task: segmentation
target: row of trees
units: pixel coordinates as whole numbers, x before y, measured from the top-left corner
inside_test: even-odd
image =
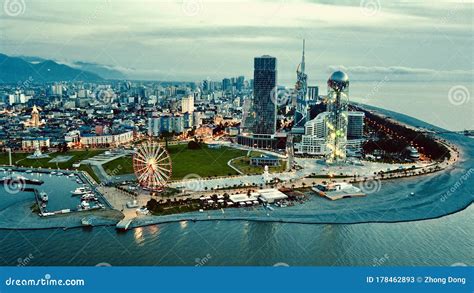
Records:
[[[371,144],[370,141],[364,148],[365,150],[378,148],[388,152],[400,152],[407,146],[411,144],[423,150],[423,154],[435,160],[450,159],[450,153],[448,148],[434,139],[421,132],[408,128],[405,126],[391,121],[385,118],[359,108],[358,110],[364,112],[367,119],[383,127],[396,134],[399,138],[395,139],[391,138],[383,139]]]

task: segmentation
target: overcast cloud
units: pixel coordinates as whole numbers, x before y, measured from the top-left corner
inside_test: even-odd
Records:
[[[91,0],[81,1],[4,0],[0,16],[0,52],[10,55],[38,56],[71,64],[80,61],[103,64],[121,71],[132,79],[183,80],[221,79],[226,76],[252,75],[253,57],[268,54],[278,57],[279,81],[284,84],[294,83],[296,67],[301,57],[301,40],[305,37],[307,46],[307,71],[311,82],[324,80],[332,69],[343,68],[359,79],[379,79],[381,75],[391,75],[401,79],[411,78],[424,79],[473,79],[473,1],[383,1],[373,0],[351,1],[319,1],[211,1],[202,0],[172,1]],[[18,4],[21,9],[17,11],[12,4]]]

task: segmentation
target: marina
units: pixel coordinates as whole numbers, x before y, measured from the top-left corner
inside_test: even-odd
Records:
[[[45,217],[61,214],[66,214],[83,211],[104,209],[109,206],[105,199],[102,196],[93,186],[84,175],[79,172],[62,171],[54,171],[42,169],[9,168],[0,171],[9,176],[1,180],[4,185],[10,188],[15,188],[12,192],[27,192],[35,194],[35,201],[38,208],[38,212],[40,216]]]

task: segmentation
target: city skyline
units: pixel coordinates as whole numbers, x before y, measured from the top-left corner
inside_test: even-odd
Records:
[[[328,292],[345,292],[358,287],[363,290],[448,291],[464,290],[471,285],[474,188],[474,86],[474,0],[217,0],[3,0],[0,9],[0,240],[3,249],[0,264],[5,272],[0,290],[83,287],[90,292],[118,287],[117,292],[145,289],[192,292],[198,288],[237,291],[308,292],[328,282]],[[162,276],[167,266],[172,266],[174,275],[189,282],[147,279],[133,268],[143,267],[151,274]],[[212,270],[224,266],[233,266],[227,273],[225,267],[216,279]],[[131,281],[117,282],[116,273],[129,276]],[[244,281],[238,271],[259,277]],[[270,271],[268,282],[261,282],[265,270]],[[336,280],[341,274],[349,278],[341,282]],[[311,271],[305,279],[300,269]]]
[[[125,1],[100,1],[82,4],[59,1],[52,3],[46,9],[45,4],[25,1],[18,12],[4,7],[2,13],[0,53],[18,56],[35,56],[77,66],[76,62],[96,63],[123,73],[130,79],[192,81],[208,78],[218,80],[226,76],[240,75],[251,76],[252,58],[266,53],[280,59],[280,84],[290,85],[294,84],[295,61],[300,58],[301,40],[306,38],[306,70],[311,84],[324,82],[329,73],[338,69],[348,72],[353,80],[380,80],[380,76],[389,76],[390,80],[436,80],[457,79],[472,80],[472,65],[462,53],[473,51],[471,13],[472,1],[449,2],[381,3],[377,1],[346,1],[342,4],[332,5],[326,1],[285,3],[253,2],[251,7],[244,1],[218,3],[201,1],[148,2],[144,5],[130,5]],[[120,17],[127,13],[127,23],[122,23]],[[455,56],[458,58],[446,58],[442,56]]]

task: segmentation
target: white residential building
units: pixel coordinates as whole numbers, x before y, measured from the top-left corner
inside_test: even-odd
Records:
[[[133,131],[127,131],[122,133],[117,134],[103,135],[82,135],[80,138],[80,142],[83,147],[91,147],[107,145],[112,146],[117,146],[128,143],[132,142],[133,138]]]
[[[312,120],[308,121],[305,125],[305,132],[300,143],[295,144],[295,154],[320,155],[325,155],[327,151],[325,138],[328,130],[326,124],[328,112],[322,112],[318,116]],[[346,143],[346,148],[348,152],[348,155],[353,156],[359,155],[364,142],[363,135],[365,114],[363,112],[349,111],[348,114],[348,139]]]
[[[187,97],[183,97],[181,101],[182,111],[183,114],[186,113],[192,114],[194,111],[194,96],[192,95],[188,95]]]

